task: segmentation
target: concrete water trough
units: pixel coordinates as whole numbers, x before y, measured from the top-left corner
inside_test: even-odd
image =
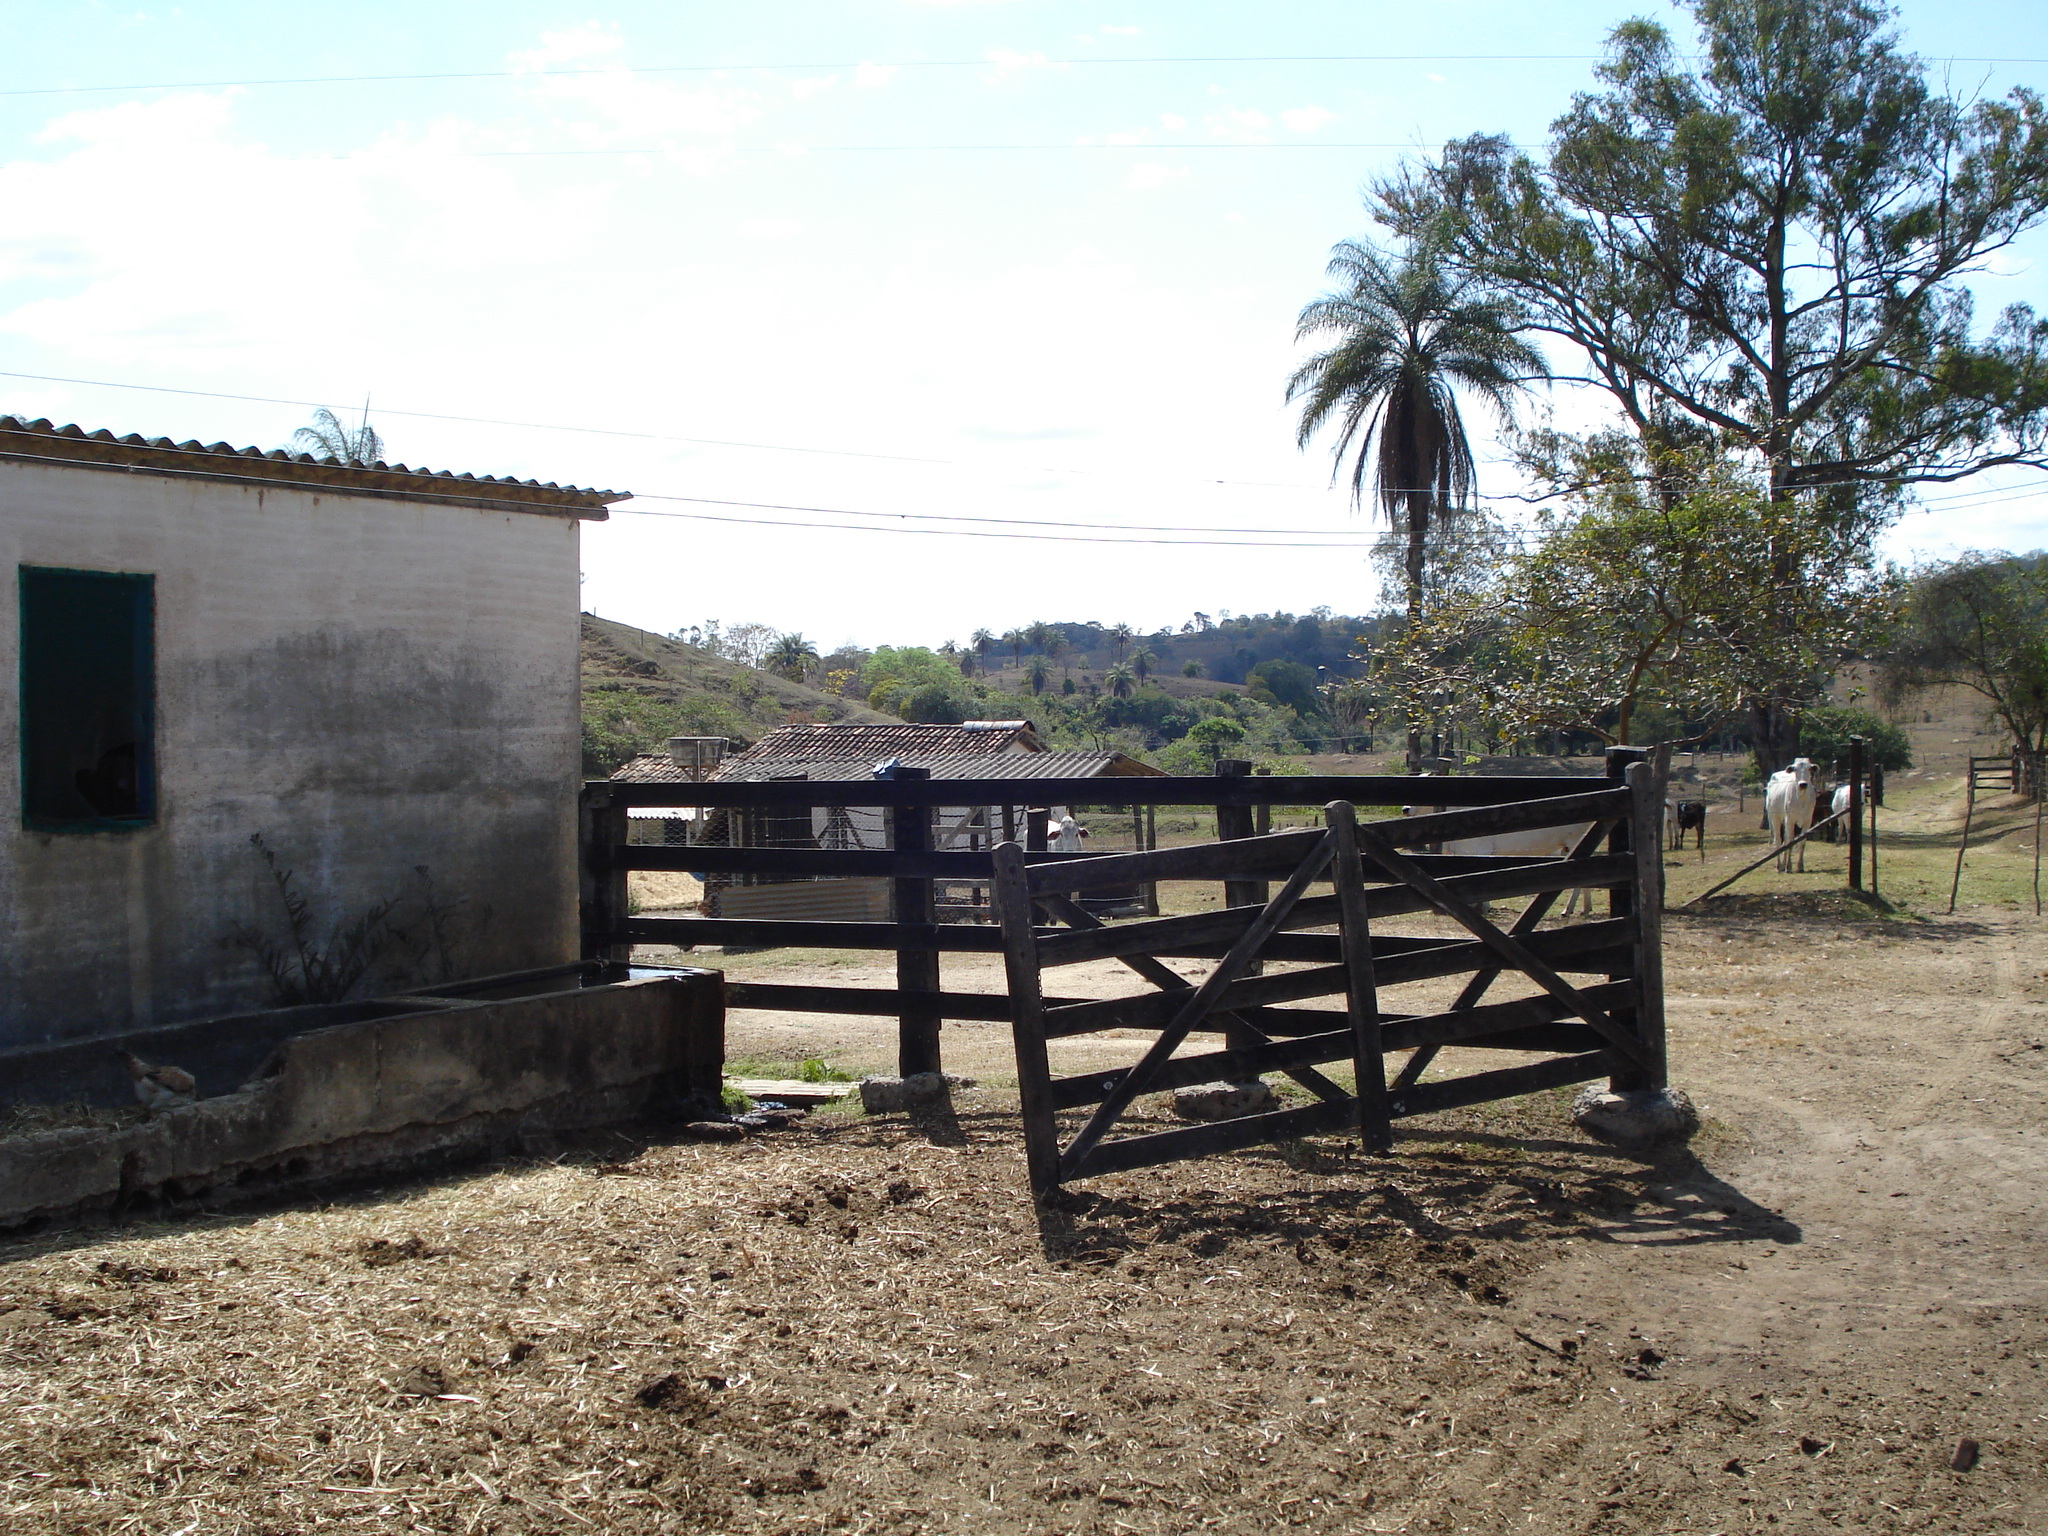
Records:
[[[724,1052],[723,981],[717,972],[582,963],[471,980],[406,995],[265,1011],[0,1053],[0,1228],[159,1201],[224,1200],[328,1181],[413,1170],[542,1143],[554,1135],[652,1115],[692,1119],[718,1112]],[[139,1106],[121,1052],[188,1072],[198,1082],[194,1100],[150,1111]]]

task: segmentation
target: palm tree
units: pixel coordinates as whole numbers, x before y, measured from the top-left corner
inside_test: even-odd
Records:
[[[1120,622],[1111,629],[1109,637],[1114,647],[1114,658],[1121,661],[1133,637],[1134,632],[1128,624]]]
[[[1061,663],[1063,681],[1071,681],[1071,664],[1070,645],[1063,629],[1049,625],[1042,648],[1047,658]]]
[[[803,681],[811,668],[821,659],[817,647],[798,631],[778,635],[764,658],[766,669],[797,681]]]
[[[1129,657],[1129,664],[1141,684],[1148,679],[1159,658],[1151,649],[1142,646]]]
[[[355,467],[369,467],[383,460],[386,452],[383,440],[367,421],[367,400],[359,427],[350,431],[327,406],[316,409],[312,424],[295,430],[291,440],[292,449]]]
[[[1105,680],[1113,697],[1120,699],[1129,698],[1135,690],[1138,678],[1134,668],[1130,663],[1119,662],[1105,672]]]
[[[970,642],[976,656],[985,663],[987,656],[998,645],[997,637],[988,628],[979,628],[973,632]]]
[[[1022,653],[1028,642],[1028,638],[1023,628],[1013,628],[1007,632],[1003,638],[1005,645],[1012,650],[1013,665],[1021,666]]]
[[[1046,660],[1041,656],[1034,656],[1030,664],[1025,670],[1025,677],[1027,684],[1034,695],[1042,693],[1049,682],[1050,668]]]
[[[1286,399],[1304,402],[1297,440],[1303,448],[1325,424],[1337,426],[1336,474],[1356,449],[1349,478],[1354,506],[1364,504],[1368,482],[1388,527],[1406,538],[1406,610],[1412,628],[1422,617],[1425,563],[1433,534],[1470,511],[1476,469],[1455,394],[1461,388],[1490,406],[1503,423],[1511,419],[1516,395],[1547,374],[1541,356],[1513,332],[1514,312],[1508,304],[1443,271],[1426,251],[1398,258],[1357,241],[1337,245],[1326,270],[1343,285],[1306,306],[1298,316],[1297,341],[1333,333],[1338,342],[1301,365],[1289,380]],[[1419,756],[1419,726],[1410,723],[1410,764]]]

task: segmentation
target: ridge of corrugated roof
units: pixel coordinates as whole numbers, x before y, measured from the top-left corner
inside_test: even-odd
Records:
[[[904,766],[926,768],[934,779],[1048,779],[1159,774],[1163,771],[1116,750],[1071,750],[1018,753],[953,752],[896,754]],[[838,757],[764,757],[745,762],[728,758],[717,775],[718,783],[755,782],[799,776],[822,782],[871,780],[877,761],[870,755]],[[614,782],[667,784],[690,782],[688,775],[665,754],[642,754],[612,773]]]
[[[792,723],[769,730],[749,749],[726,759],[720,773],[732,766],[767,759],[832,759],[870,757],[880,760],[892,756],[951,752],[982,755],[999,755],[1018,745],[1032,754],[1046,750],[1028,722],[978,722],[949,725],[904,722],[890,725],[858,723]]]
[[[130,434],[118,437],[104,428],[89,433],[74,423],[58,427],[48,419],[0,415],[0,459],[60,461],[109,468],[158,470],[204,478],[250,481],[246,461],[256,458],[265,464],[261,483],[319,486],[345,493],[399,496],[468,505],[502,503],[514,510],[537,508],[571,512],[585,520],[604,520],[607,505],[630,498],[630,493],[596,489],[387,463],[360,466],[283,449],[237,448],[222,441],[210,445]]]

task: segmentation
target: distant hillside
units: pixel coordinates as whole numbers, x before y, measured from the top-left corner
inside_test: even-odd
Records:
[[[735,750],[749,746],[770,728],[794,721],[872,723],[900,723],[896,718],[775,675],[723,660],[701,649],[585,613],[582,618],[583,765],[586,776],[603,777],[639,752],[660,750],[668,737],[678,735],[723,736],[731,739]]]
[[[1236,616],[1218,623],[1201,616],[1205,627],[1137,633],[1120,644],[1101,623],[1068,621],[1050,625],[1064,636],[1069,651],[1060,659],[1060,667],[1097,674],[1134,650],[1144,647],[1153,653],[1152,671],[1163,680],[1180,677],[1187,662],[1199,663],[1202,677],[1216,683],[1243,684],[1252,668],[1271,661],[1293,661],[1310,669],[1327,668],[1329,676],[1354,676],[1359,669],[1347,658],[1382,629],[1383,619],[1318,613],[1303,615],[1280,613]],[[999,671],[1016,676],[1023,659],[1037,652],[1029,643],[1019,652],[1004,644],[994,648],[983,663],[992,677]]]

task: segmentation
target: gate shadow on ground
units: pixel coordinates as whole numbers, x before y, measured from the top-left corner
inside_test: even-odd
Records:
[[[1120,1178],[1108,1187],[1066,1186],[1039,1206],[1040,1235],[1053,1257],[1101,1262],[1169,1245],[1186,1245],[1197,1257],[1222,1258],[1241,1245],[1297,1244],[1297,1257],[1325,1248],[1341,1253],[1354,1247],[1548,1244],[1562,1239],[1668,1247],[1704,1243],[1800,1243],[1802,1229],[1715,1174],[1690,1148],[1671,1148],[1651,1158],[1584,1141],[1535,1140],[1494,1133],[1409,1127],[1393,1155],[1375,1156],[1336,1142],[1297,1143]],[[1214,1185],[1241,1182],[1249,1174],[1260,1189],[1221,1190]],[[1284,1182],[1270,1178],[1284,1165]]]

